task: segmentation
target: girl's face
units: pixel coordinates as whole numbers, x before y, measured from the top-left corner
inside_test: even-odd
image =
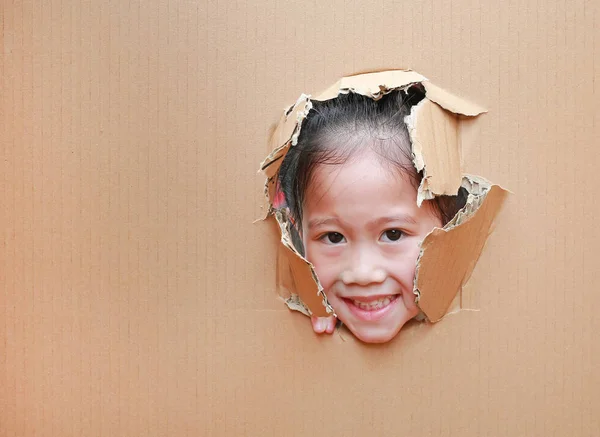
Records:
[[[418,314],[413,287],[419,244],[433,228],[442,226],[440,219],[435,216],[427,201],[420,209],[416,203],[417,193],[409,179],[381,163],[381,159],[368,150],[343,165],[321,165],[315,170],[313,181],[308,189],[304,204],[302,233],[307,259],[313,264],[330,303],[340,319],[356,337],[365,342],[378,343],[389,341],[398,333],[404,324]]]

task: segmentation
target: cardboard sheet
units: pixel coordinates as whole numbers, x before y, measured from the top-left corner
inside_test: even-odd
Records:
[[[600,436],[600,341],[598,253],[600,233],[595,231],[600,210],[592,192],[600,183],[597,141],[600,136],[599,99],[600,11],[598,2],[501,2],[493,10],[476,2],[413,2],[409,6],[386,0],[349,7],[347,2],[259,2],[50,0],[46,2],[4,2],[0,8],[2,49],[0,68],[0,224],[0,437],[224,436],[568,436]],[[276,265],[288,263],[272,221],[252,223],[267,212],[258,203],[265,182],[255,167],[275,146],[269,143],[271,125],[302,91],[325,90],[340,78],[356,72],[381,71],[408,66],[470,105],[459,137],[469,142],[460,155],[462,173],[480,175],[512,191],[460,297],[464,309],[435,323],[414,323],[387,345],[364,345],[342,328],[329,336],[315,336],[305,316],[283,305],[290,282],[279,281]],[[431,100],[446,111],[460,112],[441,96]]]

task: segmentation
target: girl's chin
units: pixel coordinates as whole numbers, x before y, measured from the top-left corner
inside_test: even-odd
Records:
[[[398,326],[392,329],[387,329],[383,327],[373,328],[362,328],[353,329],[350,325],[348,327],[355,337],[361,341],[365,343],[385,343],[391,341],[399,332],[403,325],[402,326]]]

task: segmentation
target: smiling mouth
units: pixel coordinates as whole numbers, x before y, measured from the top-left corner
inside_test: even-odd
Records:
[[[351,298],[343,298],[347,303],[352,305],[364,311],[375,311],[380,310],[386,307],[396,300],[400,295],[398,294],[392,295],[382,296],[375,299],[363,299],[359,300]]]

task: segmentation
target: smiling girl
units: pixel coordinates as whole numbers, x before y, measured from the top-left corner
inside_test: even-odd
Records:
[[[467,193],[461,189],[458,196],[440,196],[417,205],[417,190],[423,176],[413,165],[411,140],[404,120],[413,106],[424,98],[424,91],[419,85],[403,90],[396,90],[375,99],[351,92],[326,101],[312,101],[312,108],[303,122],[297,144],[288,151],[279,171],[279,182],[301,243],[304,255],[313,265],[324,291],[338,318],[360,340],[371,343],[381,343],[391,340],[408,321],[420,313],[412,290],[420,243],[434,227],[442,227],[464,206]],[[336,323],[335,317],[321,318],[312,317],[313,330],[318,333],[332,333]]]

